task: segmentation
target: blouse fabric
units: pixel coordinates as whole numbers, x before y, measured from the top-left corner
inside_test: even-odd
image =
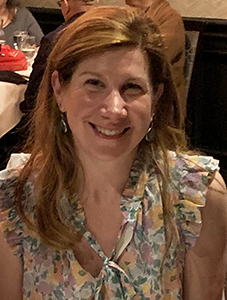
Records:
[[[171,245],[166,255],[166,234],[163,215],[163,206],[160,191],[162,185],[160,174],[164,166],[161,158],[157,158],[159,169],[155,166],[145,173],[142,169],[139,161],[135,160],[132,167],[128,182],[121,199],[121,210],[124,217],[123,222],[112,257],[106,257],[96,240],[84,227],[84,215],[82,210],[75,218],[91,247],[103,258],[103,268],[96,278],[83,269],[76,259],[72,250],[58,251],[45,245],[37,234],[29,229],[22,221],[15,208],[14,197],[14,191],[18,176],[29,156],[23,154],[15,156],[8,168],[0,172],[0,223],[1,229],[14,254],[20,257],[23,263],[23,300],[33,299],[38,300],[86,300],[90,299],[101,300],[135,299],[150,300],[182,300],[182,278],[185,254],[195,243],[201,228],[201,218],[199,208],[205,205],[206,193],[210,174],[218,169],[218,162],[211,157],[199,156],[178,155],[174,152],[169,152],[169,165],[171,182],[168,187],[168,193],[173,206],[173,218],[176,223],[181,243],[178,247]],[[35,206],[33,194],[33,184],[31,179],[24,188],[26,199]],[[75,203],[67,206],[66,215],[75,213]],[[32,209],[30,217],[35,217]],[[16,158],[18,165],[12,163]]]

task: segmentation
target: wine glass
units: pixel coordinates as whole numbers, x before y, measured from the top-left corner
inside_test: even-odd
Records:
[[[28,32],[26,31],[15,31],[14,34],[14,47],[16,50],[20,50],[20,48],[21,40],[26,36],[28,36]]]
[[[21,39],[20,46],[20,52],[21,50],[24,54],[28,62],[28,65],[31,66],[33,62],[36,52],[37,49],[35,36],[25,36]]]

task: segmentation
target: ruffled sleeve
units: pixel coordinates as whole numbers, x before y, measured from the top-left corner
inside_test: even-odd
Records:
[[[10,246],[14,254],[15,255],[21,257],[23,253],[22,245],[23,239],[23,224],[17,212],[15,205],[15,189],[20,172],[23,167],[28,159],[29,155],[25,154],[18,154],[16,155],[12,155],[6,169],[0,172],[0,229],[3,233],[6,240]]]
[[[212,157],[207,156],[189,155],[183,155],[179,156],[175,153],[171,151],[170,168],[170,173],[174,197],[174,204],[176,211],[176,220],[180,228],[181,237],[184,241],[187,250],[196,244],[195,243],[200,233],[202,223],[200,210],[199,208],[205,206],[207,189],[209,184],[209,180],[214,172],[219,169],[219,162]]]

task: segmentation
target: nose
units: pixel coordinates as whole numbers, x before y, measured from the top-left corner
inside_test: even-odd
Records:
[[[126,104],[119,91],[112,91],[107,97],[105,100],[103,107],[100,110],[103,116],[111,118],[109,117],[123,118],[127,115]]]

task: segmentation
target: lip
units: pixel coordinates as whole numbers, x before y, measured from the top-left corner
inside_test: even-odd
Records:
[[[96,126],[95,124],[91,123],[89,123],[91,126],[96,135],[97,135],[103,138],[108,139],[117,139],[123,136],[130,128],[128,127],[121,129],[114,128],[114,129],[99,127],[101,126]]]

